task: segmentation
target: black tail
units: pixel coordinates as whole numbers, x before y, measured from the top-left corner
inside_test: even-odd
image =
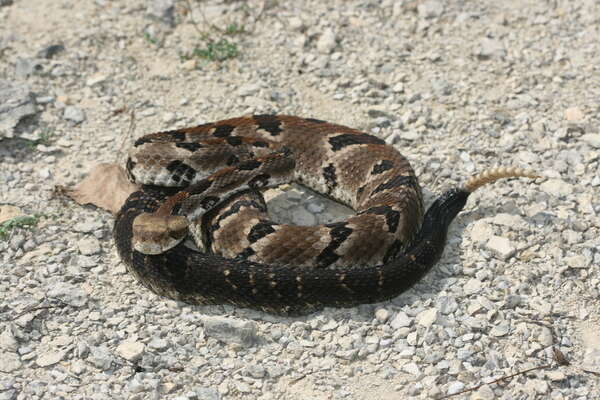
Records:
[[[440,258],[445,247],[447,232],[451,223],[459,212],[463,209],[470,194],[469,192],[459,188],[453,188],[442,194],[428,209],[424,217],[424,221],[413,245],[405,254],[410,258],[414,258],[416,263],[431,268]]]

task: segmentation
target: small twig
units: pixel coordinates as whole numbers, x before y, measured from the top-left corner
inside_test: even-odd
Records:
[[[552,367],[552,363],[544,365],[535,367],[506,376],[502,377],[490,382],[480,384],[480,385],[470,388],[464,390],[453,394],[444,396],[438,399],[439,400],[450,398],[459,395],[477,390],[485,385],[489,385],[497,383],[514,378],[514,377],[525,374],[532,371],[544,369]],[[557,348],[553,346],[553,360],[560,366],[569,366],[570,363],[562,352]],[[600,374],[597,374],[591,371],[587,371],[583,370],[583,371],[588,372],[600,376]]]
[[[133,109],[130,114],[130,123],[128,129],[128,137],[130,137],[131,138],[135,129],[136,123],[135,115],[135,111]]]
[[[125,112],[126,110],[127,112],[127,106],[123,106],[119,108],[112,111],[112,115],[115,116]]]
[[[446,399],[477,390],[484,386],[493,384],[508,380],[520,375],[523,375],[532,371],[549,368],[553,365],[551,364],[541,366],[533,367],[529,369],[525,370],[506,376],[502,377],[490,382],[483,383],[477,386],[469,388],[459,392],[438,398],[438,400]]]
[[[192,7],[190,1],[191,0],[185,0],[185,2],[187,6],[190,20],[194,28],[200,36],[204,39],[205,39],[207,35],[205,32],[201,31],[197,24],[197,23],[194,18],[193,13]],[[204,18],[205,20],[204,14],[202,14]]]
[[[190,20],[195,29],[204,41],[211,41],[208,33],[200,29],[197,23],[194,18],[190,0],[185,0],[188,13],[190,17]],[[215,24],[210,22],[206,17],[205,13],[201,11],[200,14],[202,18],[203,22],[206,26],[222,35],[226,34],[226,30]],[[255,24],[263,15],[266,9],[267,9],[266,2],[263,2],[260,8],[258,14],[254,18],[253,24]],[[243,32],[248,32],[244,27]],[[251,16],[251,14],[247,12],[247,16]],[[252,32],[254,28],[249,31]]]
[[[531,323],[539,326],[547,328],[551,331],[553,339],[554,341],[555,337],[554,330],[554,326],[549,323],[544,322],[546,321],[541,321],[528,318],[522,318],[521,320],[527,323]]]
[[[307,375],[305,374],[303,374],[298,377],[294,378],[291,378],[289,384],[294,384],[305,378],[306,378]]]
[[[593,371],[582,369],[581,370],[582,372],[589,373],[598,377],[600,377],[600,373]]]
[[[59,306],[55,305],[53,306],[42,306],[29,309],[25,310],[22,312],[13,317],[11,317],[4,321],[14,321],[19,318],[29,313],[43,310],[56,308]]]
[[[11,322],[27,314],[38,311],[51,309],[60,308],[67,306],[68,304],[58,299],[55,300],[60,304],[41,306],[42,302],[38,303],[38,305],[32,307],[25,310],[13,317],[8,318],[3,321],[7,322]]]
[[[258,13],[254,19],[254,23],[255,23],[261,19],[262,17],[267,8],[267,0],[266,0],[262,2],[262,3]]]
[[[119,152],[118,150],[116,161],[122,164],[122,163],[118,161],[128,153],[124,150],[126,145],[133,137],[136,125],[135,110],[131,109],[130,116],[129,126],[127,131],[125,135],[123,135],[121,143],[119,147]]]

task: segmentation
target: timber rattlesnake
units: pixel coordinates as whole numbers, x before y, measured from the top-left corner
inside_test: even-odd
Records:
[[[536,177],[530,172],[515,168],[498,168],[471,178],[463,187],[449,190],[436,200],[425,213],[420,188],[410,164],[399,152],[380,139],[354,129],[318,120],[287,116],[256,115],[231,119],[183,129],[146,135],[136,141],[128,159],[127,169],[133,181],[143,184],[143,190],[132,194],[117,215],[114,231],[118,252],[128,268],[141,283],[157,294],[189,303],[204,304],[228,303],[276,313],[301,314],[312,312],[326,306],[346,306],[380,301],[394,297],[411,286],[430,270],[443,253],[448,225],[463,207],[469,194],[478,187],[501,178],[519,176]],[[312,227],[282,225],[269,220],[259,188],[295,181],[353,208],[357,214],[344,221]],[[182,242],[189,230],[202,251],[192,250]]]

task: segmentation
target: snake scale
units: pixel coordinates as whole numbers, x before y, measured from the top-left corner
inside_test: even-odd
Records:
[[[535,177],[531,172],[516,168],[500,168],[487,171],[444,193],[425,211],[419,184],[411,165],[398,151],[381,139],[355,129],[315,119],[281,115],[253,115],[143,136],[134,143],[127,162],[127,170],[132,180],[142,186],[142,190],[132,193],[116,216],[114,235],[119,255],[137,280],[156,294],[192,304],[231,304],[279,314],[297,315],[310,313],[328,306],[345,307],[390,299],[409,288],[429,271],[442,255],[449,225],[464,206],[470,193],[478,187],[501,178],[518,176]],[[296,226],[280,224],[270,220],[259,189],[294,181],[353,208],[356,214],[346,220],[318,226]],[[189,233],[199,247],[194,249],[184,243]]]

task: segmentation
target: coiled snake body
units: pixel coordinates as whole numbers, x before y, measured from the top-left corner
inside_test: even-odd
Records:
[[[220,121],[195,127],[146,135],[136,141],[126,166],[132,179],[145,186],[130,196],[116,217],[114,236],[119,254],[132,274],[144,285],[157,294],[185,302],[199,304],[231,304],[285,314],[305,314],[330,306],[349,306],[386,300],[406,290],[426,274],[439,259],[444,248],[448,226],[464,205],[470,193],[481,185],[503,177],[522,176],[535,177],[530,172],[514,168],[501,168],[486,172],[443,194],[424,212],[420,188],[410,164],[399,152],[380,139],[354,129],[317,120],[288,116],[257,115]],[[295,181],[353,208],[357,214],[344,221],[309,227],[277,224],[269,219],[259,188]],[[191,249],[182,242],[188,232],[194,237],[201,251]]]

